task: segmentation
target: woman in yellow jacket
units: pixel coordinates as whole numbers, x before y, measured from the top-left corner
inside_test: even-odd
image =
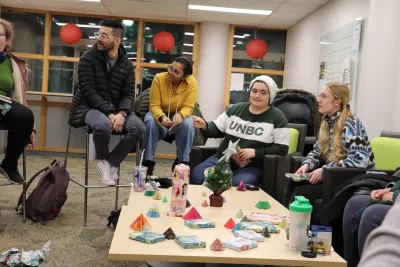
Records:
[[[185,57],[178,57],[172,64],[168,66],[168,72],[158,73],[153,80],[150,93],[150,112],[146,114],[144,121],[146,126],[146,132],[144,137],[143,148],[145,149],[143,165],[148,167],[148,175],[152,175],[155,166],[154,157],[158,141],[165,138],[169,134],[174,134],[177,148],[177,158],[174,164],[181,163],[189,165],[189,156],[191,151],[195,130],[191,116],[197,99],[197,92],[198,92],[196,79],[192,76],[193,70],[193,61]]]

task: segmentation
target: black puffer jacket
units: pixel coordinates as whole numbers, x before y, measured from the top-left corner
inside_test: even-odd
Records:
[[[96,43],[90,50],[84,53],[80,59],[78,68],[79,88],[76,92],[73,99],[68,124],[74,127],[79,127],[85,125],[84,121],[87,112],[91,109],[96,109],[107,115],[121,111],[125,111],[127,114],[131,113],[134,99],[134,80],[133,69],[131,61],[127,58],[125,50],[122,45],[118,51],[118,58],[113,68],[109,71],[107,67],[108,63],[106,53],[98,50]]]

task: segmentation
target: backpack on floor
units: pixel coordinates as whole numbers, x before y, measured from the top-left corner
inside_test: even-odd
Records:
[[[39,171],[26,183],[26,191],[27,191],[32,182],[42,173],[43,173],[35,189],[34,189],[26,200],[26,213],[27,217],[35,221],[45,224],[50,220],[54,219],[59,213],[64,204],[67,199],[67,190],[69,182],[69,172],[64,168],[64,164],[60,161],[54,160],[50,165]],[[18,208],[22,205],[23,192],[19,199],[16,209],[22,211],[22,208]]]
[[[108,218],[108,222],[107,226],[110,227],[112,223],[114,229],[116,229],[116,228],[119,218],[121,211],[121,209],[117,210],[111,211],[110,216]]]

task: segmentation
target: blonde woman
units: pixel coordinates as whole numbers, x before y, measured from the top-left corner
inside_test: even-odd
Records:
[[[331,166],[355,168],[364,168],[373,169],[375,166],[374,157],[366,130],[362,123],[359,119],[352,115],[349,104],[350,96],[350,90],[346,84],[338,83],[327,83],[318,96],[319,113],[326,115],[320,129],[318,139],[313,149],[302,162],[302,166],[295,172],[299,174],[310,173],[311,177],[309,181],[303,182],[297,182],[289,181],[285,188],[283,203],[286,207],[293,201],[294,196],[301,195],[309,199],[311,203],[322,197],[323,166]]]
[[[0,19],[0,96],[5,97],[9,97],[13,100],[11,102],[0,100],[0,122],[8,127],[8,131],[7,148],[4,159],[0,165],[0,172],[12,182],[19,183],[25,182],[18,170],[17,166],[19,157],[28,143],[30,139],[32,148],[35,140],[34,119],[32,111],[27,107],[25,95],[26,96],[25,62],[10,53],[11,46],[11,42],[13,35],[13,28],[11,23],[3,19]]]

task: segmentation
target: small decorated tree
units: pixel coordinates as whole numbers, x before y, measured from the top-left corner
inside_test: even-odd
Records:
[[[209,196],[210,202],[210,206],[215,207],[223,207],[223,198],[221,195],[224,191],[228,190],[232,185],[232,171],[230,167],[229,159],[233,153],[237,153],[236,147],[239,140],[234,143],[230,142],[228,148],[223,152],[224,156],[219,159],[214,167],[210,168],[206,174],[205,181],[205,186],[211,190],[213,194]]]

